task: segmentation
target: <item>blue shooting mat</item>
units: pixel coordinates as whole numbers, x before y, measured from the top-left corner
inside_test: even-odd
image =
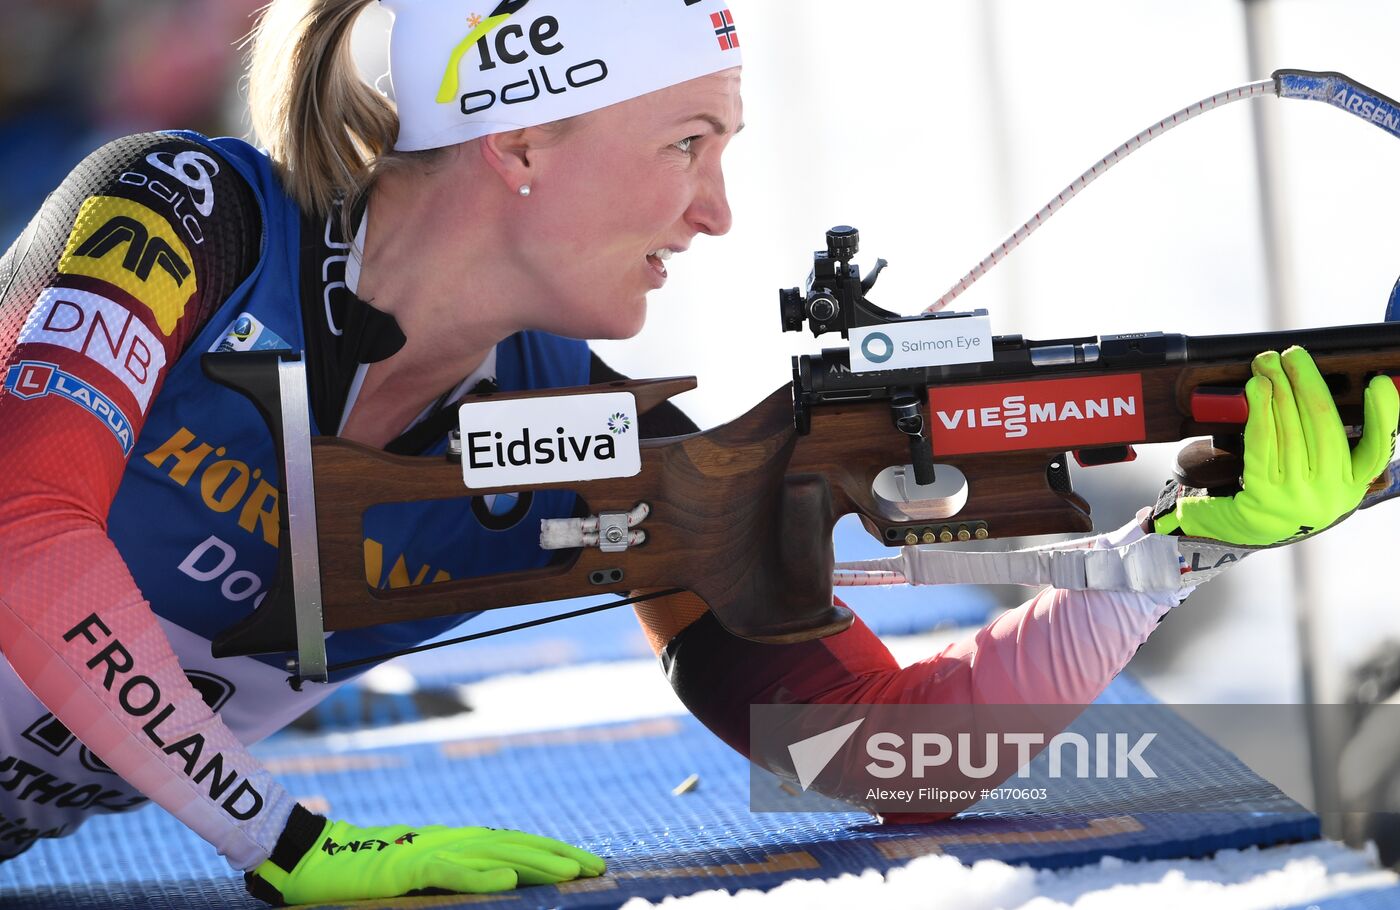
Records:
[[[491,896],[453,896],[359,903],[353,907],[612,908],[637,895],[650,899],[711,889],[772,888],[791,878],[829,878],[870,868],[884,871],[917,856],[940,851],[968,863],[987,858],[1045,868],[1076,867],[1111,855],[1129,860],[1201,856],[1226,849],[1318,838],[1318,820],[1199,732],[1193,741],[1174,737],[1171,755],[1153,755],[1175,767],[1200,768],[1166,801],[1155,788],[1152,811],[1052,817],[984,810],[980,804],[955,820],[926,826],[877,826],[864,814],[750,813],[749,765],[689,717],[663,717],[619,724],[338,753],[328,752],[317,739],[275,738],[256,750],[294,795],[335,816],[375,824],[417,819],[445,824],[515,827],[572,841],[609,859],[610,871],[604,878]],[[58,908],[145,910],[260,907],[206,844],[161,811],[143,810],[126,816],[97,818],[72,837],[44,842],[0,869],[0,906],[12,910],[52,910]],[[1200,811],[1202,795],[1228,791],[1251,799],[1255,812]],[[1152,700],[1130,679],[1119,678],[1099,703],[1133,705]],[[672,790],[690,775],[698,775],[698,786],[678,796]]]

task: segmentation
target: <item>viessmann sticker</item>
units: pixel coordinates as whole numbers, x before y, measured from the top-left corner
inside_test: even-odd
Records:
[[[552,483],[635,476],[641,469],[635,397],[629,392],[603,393],[516,400],[468,402],[459,408],[464,481],[472,489],[525,484]]]
[[[934,455],[948,455],[1050,448],[1072,449],[1141,441],[1146,437],[1141,376],[1134,373],[1083,378],[929,388],[930,428]]]

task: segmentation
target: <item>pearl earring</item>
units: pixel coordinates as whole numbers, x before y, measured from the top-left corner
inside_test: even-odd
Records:
[[[527,197],[531,195],[531,187],[528,185],[521,185],[518,190],[519,195],[523,197]]]

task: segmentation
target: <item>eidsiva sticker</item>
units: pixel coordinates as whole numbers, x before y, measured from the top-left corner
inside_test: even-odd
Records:
[[[1141,376],[1135,373],[1084,378],[998,383],[971,386],[929,387],[931,443],[935,456],[1051,448],[1072,449],[1110,444],[1138,442],[1146,438]]]
[[[852,328],[849,332],[851,370],[856,373],[884,370],[983,362],[993,360],[991,327],[988,316],[956,316],[913,320],[868,327]]]
[[[465,403],[459,409],[463,473],[466,486],[475,489],[515,485],[565,482],[635,476],[641,469],[635,397],[627,391],[569,396]]]

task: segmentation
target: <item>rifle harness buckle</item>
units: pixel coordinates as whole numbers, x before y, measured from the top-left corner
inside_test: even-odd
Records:
[[[544,550],[554,550],[597,546],[602,552],[611,553],[624,552],[630,548],[644,543],[647,537],[646,532],[637,527],[650,515],[650,505],[640,502],[630,512],[606,512],[584,518],[546,519],[541,521],[540,547]]]
[[[625,552],[628,548],[630,541],[628,518],[627,512],[603,512],[598,515],[598,545],[601,551],[606,553]]]

